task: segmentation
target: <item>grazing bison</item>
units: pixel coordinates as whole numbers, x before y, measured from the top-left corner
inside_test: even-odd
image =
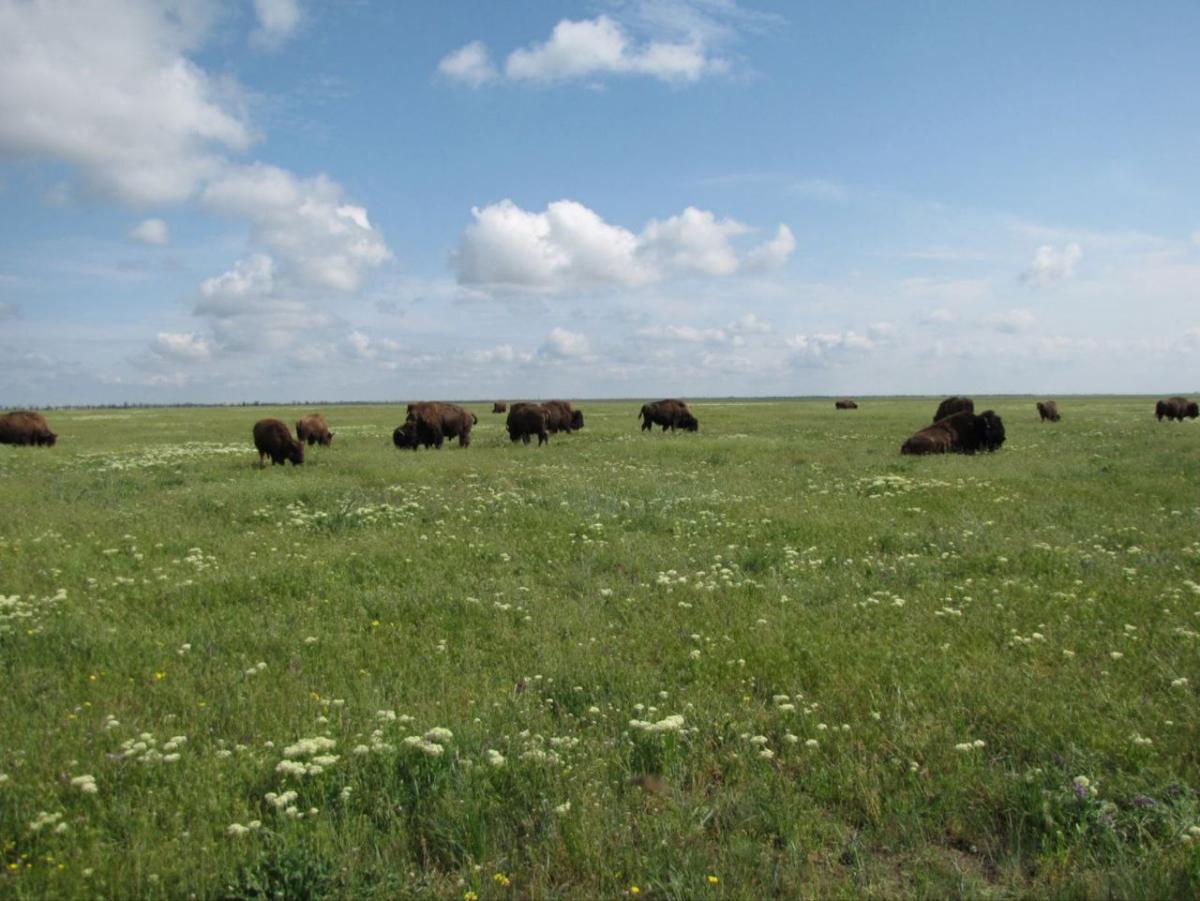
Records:
[[[326,447],[330,446],[334,435],[329,429],[326,421],[322,414],[311,414],[301,418],[296,424],[297,439],[310,445],[319,444]]]
[[[559,400],[548,400],[541,405],[548,411],[547,420],[547,431],[557,434],[560,430],[567,433],[584,428],[584,421],[582,412],[575,409],[570,402]]]
[[[419,402],[408,404],[406,424],[410,422],[414,423],[415,429],[409,429],[417,436],[417,441],[427,447],[431,444],[440,449],[446,438],[458,438],[460,447],[469,447],[472,427],[478,422],[476,415],[457,404],[438,402]],[[415,443],[411,445],[416,450]]]
[[[496,401],[493,405],[492,414],[507,413],[507,403],[503,401]]]
[[[953,414],[964,411],[974,413],[974,402],[971,398],[956,396],[944,399],[939,405],[935,414],[933,421],[936,422]]]
[[[1059,422],[1061,417],[1056,401],[1051,400],[1044,402],[1040,401],[1036,403],[1036,407],[1042,422],[1046,421]]]
[[[849,410],[858,409],[858,405],[855,401],[847,399],[842,400],[835,401],[835,409],[842,410]]]
[[[1176,396],[1167,399],[1158,401],[1156,405],[1156,417],[1160,422],[1164,417],[1170,420],[1182,421],[1185,417],[1194,419],[1200,416],[1200,405],[1181,396]]]
[[[39,413],[31,411],[14,411],[0,416],[0,444],[6,444],[32,446],[54,446],[58,436],[50,430],[43,416]]]
[[[676,399],[665,399],[660,401],[644,404],[639,412],[639,416],[642,420],[642,430],[652,430],[652,426],[656,424],[661,425],[664,432],[669,428],[673,431],[678,427],[693,432],[698,430],[698,421],[684,402]]]
[[[989,410],[979,415],[969,411],[961,411],[941,419],[911,436],[901,447],[901,454],[965,453],[973,454],[979,451],[994,451],[1002,445],[1005,439],[1005,433],[1002,421],[993,411]]]
[[[254,442],[260,456],[260,466],[265,467],[265,458],[269,456],[273,465],[282,465],[289,460],[294,466],[304,463],[304,446],[302,442],[292,438],[290,432],[284,423],[276,419],[264,419],[257,422],[253,428]]]
[[[538,435],[538,445],[548,443],[547,424],[550,412],[545,405],[523,402],[511,404],[506,421],[506,426],[512,443],[520,440],[525,444],[529,444],[532,435]]]

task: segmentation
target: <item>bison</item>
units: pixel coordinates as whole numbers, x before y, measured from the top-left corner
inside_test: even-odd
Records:
[[[1051,400],[1047,401],[1040,401],[1035,404],[1040,417],[1040,421],[1044,421],[1059,422],[1061,417],[1056,401]]]
[[[542,405],[548,411],[547,420],[547,427],[548,431],[555,434],[561,431],[568,433],[584,428],[584,421],[582,412],[575,409],[570,402],[559,400],[547,400]]]
[[[296,431],[297,439],[310,445],[319,444],[326,447],[330,446],[334,435],[329,429],[323,414],[310,414],[298,420],[296,424]]]
[[[901,454],[965,453],[973,454],[979,451],[996,451],[1005,441],[1005,432],[1001,418],[990,410],[978,415],[964,410],[942,418],[911,436],[901,447]]]
[[[58,434],[51,432],[42,414],[31,411],[14,411],[0,416],[0,444],[6,444],[30,446],[55,446]]]
[[[497,401],[493,403],[492,414],[507,413],[507,403],[503,401]]]
[[[698,421],[688,408],[685,402],[675,399],[665,399],[660,401],[646,404],[642,406],[638,415],[642,420],[642,430],[652,430],[652,426],[656,424],[661,425],[664,432],[669,428],[673,431],[678,427],[693,432],[698,430]]]
[[[418,444],[440,448],[446,438],[458,438],[460,447],[469,447],[471,437],[471,430],[478,420],[475,414],[456,404],[440,402],[417,402],[408,405],[406,424],[396,431],[404,430],[416,439],[409,444],[402,445],[397,442],[397,446],[410,446],[415,450]],[[393,437],[395,443],[397,435],[395,431]]]
[[[842,410],[851,410],[858,409],[858,405],[855,401],[847,399],[842,400],[835,401],[835,409]]]
[[[511,404],[506,421],[506,426],[511,442],[520,440],[525,444],[529,444],[532,435],[537,435],[539,446],[548,442],[548,420],[551,413],[545,405],[523,402]]]
[[[1181,396],[1176,396],[1167,399],[1158,401],[1156,405],[1156,417],[1160,422],[1164,417],[1170,420],[1182,421],[1185,417],[1194,419],[1200,416],[1200,405]]]
[[[939,405],[932,422],[936,422],[953,414],[960,412],[974,412],[974,402],[971,398],[956,396],[944,399]]]
[[[265,467],[265,458],[269,456],[273,465],[282,465],[289,460],[294,466],[304,463],[304,445],[301,441],[293,439],[285,423],[275,419],[264,419],[257,422],[253,428],[254,442],[260,456],[260,467]]]

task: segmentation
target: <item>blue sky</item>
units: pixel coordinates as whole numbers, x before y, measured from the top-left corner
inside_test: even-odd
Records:
[[[382,3],[293,0],[35,2],[0,0],[0,404],[414,398],[1002,392],[1172,392],[1200,388],[1200,7],[1194,3],[816,4],[681,0],[569,3]]]

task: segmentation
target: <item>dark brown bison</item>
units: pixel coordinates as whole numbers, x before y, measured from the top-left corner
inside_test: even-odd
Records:
[[[942,418],[911,436],[901,447],[901,454],[965,453],[973,454],[979,451],[996,451],[1005,441],[1005,432],[1001,418],[990,410],[978,415],[964,410]]]
[[[522,402],[512,403],[505,423],[511,442],[520,440],[525,444],[529,444],[532,435],[538,436],[538,445],[548,442],[548,421],[550,412],[545,405]]]
[[[664,432],[669,428],[673,431],[678,427],[693,432],[698,430],[698,421],[688,408],[685,402],[675,399],[665,399],[660,401],[645,404],[640,408],[639,416],[642,420],[642,430],[652,430],[652,426],[656,424],[661,425]]]
[[[1170,420],[1182,421],[1185,417],[1194,419],[1200,416],[1200,405],[1181,396],[1176,396],[1156,402],[1156,417],[1160,422],[1164,417]]]
[[[953,414],[960,412],[974,412],[974,402],[971,398],[956,396],[944,399],[939,405],[935,414],[933,421],[936,422]]]
[[[1051,400],[1044,402],[1040,401],[1035,404],[1040,417],[1041,421],[1047,421],[1056,422],[1060,421],[1061,417],[1056,401]]]
[[[319,444],[326,447],[330,446],[334,435],[329,429],[326,421],[322,414],[310,414],[297,421],[296,426],[297,439],[310,445]]]
[[[278,419],[262,419],[253,426],[253,433],[255,445],[260,455],[260,466],[265,466],[265,458],[269,456],[273,465],[282,465],[289,460],[294,466],[304,463],[304,444],[300,441],[293,439],[286,425]]]
[[[0,444],[6,444],[30,446],[55,446],[58,434],[51,432],[42,414],[31,411],[14,411],[0,416]]]
[[[559,400],[549,400],[542,403],[548,412],[547,419],[547,427],[548,431],[555,434],[561,431],[568,433],[584,428],[584,421],[582,412],[574,408],[570,402]]]
[[[842,410],[851,410],[858,409],[858,405],[855,401],[847,399],[842,400],[835,401],[835,409]]]
[[[493,405],[492,414],[507,413],[507,403],[503,401],[496,401]]]
[[[471,429],[478,421],[475,414],[458,405],[444,402],[417,402],[408,405],[406,423],[397,430],[415,438],[411,443],[396,446],[410,446],[415,450],[419,444],[441,448],[446,438],[457,438],[461,447],[469,447],[471,438]],[[395,431],[393,437],[395,443],[398,435]]]

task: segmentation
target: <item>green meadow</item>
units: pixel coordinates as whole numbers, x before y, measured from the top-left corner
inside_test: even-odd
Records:
[[[305,466],[260,468],[249,433],[260,416],[292,422],[308,407],[76,410],[47,413],[57,448],[0,448],[0,890],[2,898],[675,898],[968,896],[1195,897],[1200,891],[1200,423],[1156,423],[1153,398],[1060,398],[1061,423],[1040,424],[1031,398],[976,398],[1003,416],[1009,440],[996,455],[902,458],[899,444],[931,418],[937,399],[861,399],[859,411],[834,411],[832,400],[694,402],[700,433],[640,433],[636,402],[580,403],[587,427],[541,447],[509,444],[501,417],[481,403],[472,447],[402,453],[390,445],[403,406],[326,406],[334,446],[308,449]]]

